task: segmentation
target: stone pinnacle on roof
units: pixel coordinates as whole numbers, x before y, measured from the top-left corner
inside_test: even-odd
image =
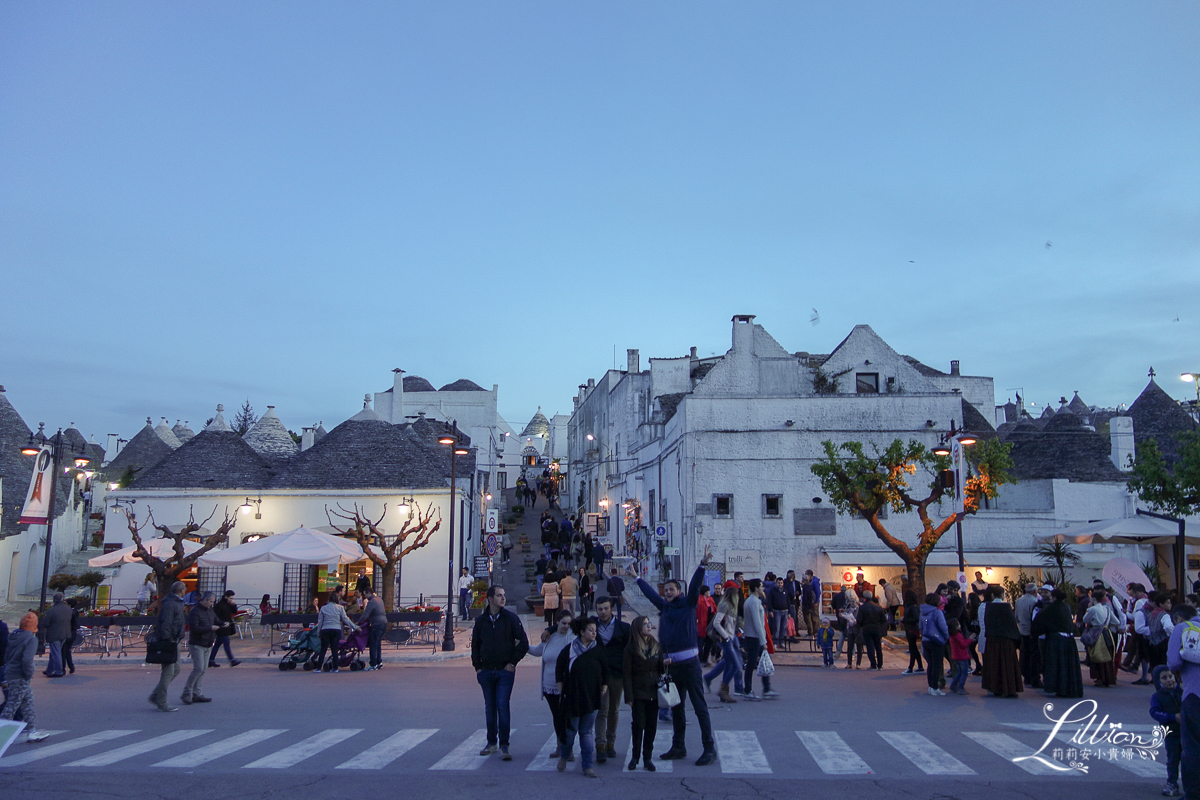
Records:
[[[289,458],[297,452],[298,448],[288,431],[274,411],[274,406],[268,405],[266,411],[244,435],[243,439],[253,450],[269,460],[277,460]]]
[[[162,417],[160,423],[154,428],[155,432],[167,444],[173,449],[177,449],[181,443],[167,423],[167,419]]]
[[[358,421],[367,420],[376,420],[383,421],[383,418],[371,408],[371,395],[367,393],[364,397],[364,406],[362,411],[350,418],[350,420]]]
[[[223,404],[218,404],[216,410],[216,414],[211,423],[206,426],[205,430],[218,431],[230,431],[232,430],[226,421],[223,415]]]
[[[323,421],[319,421],[314,431],[314,443],[320,440],[327,435],[327,431],[323,425]]]

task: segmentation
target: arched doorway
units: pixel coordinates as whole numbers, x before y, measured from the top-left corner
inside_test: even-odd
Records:
[[[39,548],[37,543],[30,545],[28,558],[25,570],[25,594],[32,594],[40,591],[41,579],[41,575],[38,566]]]

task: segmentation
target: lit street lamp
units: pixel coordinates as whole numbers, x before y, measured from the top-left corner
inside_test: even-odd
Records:
[[[938,445],[931,449],[934,455],[945,457],[953,455],[956,495],[961,491],[965,493],[965,466],[962,447],[975,444],[977,440],[975,436],[963,431],[956,431],[954,422],[952,419],[950,433],[942,437]],[[963,511],[959,510],[956,514],[956,525],[958,568],[959,573],[965,573],[965,565],[962,528]],[[958,496],[957,500],[960,504],[966,499]],[[951,447],[949,442],[953,442],[957,446]]]
[[[1200,373],[1184,372],[1180,376],[1183,381],[1193,383],[1196,389],[1196,411],[1199,420],[1200,418]]]
[[[442,648],[444,652],[454,651],[455,647],[453,636],[454,611],[453,606],[455,573],[454,566],[454,543],[456,472],[456,456],[469,454],[469,450],[459,442],[456,435],[448,433],[439,436],[438,443],[451,448],[451,482],[448,545],[448,579],[447,600],[445,614],[445,627]]]
[[[37,435],[31,434],[28,444],[21,450],[22,454],[32,456],[41,456],[44,452],[46,457],[53,460],[49,490],[47,512],[44,562],[40,593],[39,611],[44,609],[47,591],[51,556],[52,531],[55,509],[57,478],[58,473],[63,470],[62,461],[71,453],[75,454],[73,460],[75,467],[80,469],[87,466],[91,460],[81,448],[77,450],[64,442],[61,427],[53,438],[48,441],[43,435],[44,423],[40,423]],[[38,470],[37,464],[34,471]]]

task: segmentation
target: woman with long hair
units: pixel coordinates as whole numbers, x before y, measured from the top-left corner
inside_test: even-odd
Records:
[[[909,589],[904,592],[904,609],[902,621],[909,649],[910,661],[908,667],[902,674],[906,675],[924,673],[924,667],[920,650],[920,636],[919,632],[920,614],[920,608],[915,591]]]
[[[714,633],[720,641],[722,655],[711,671],[704,676],[706,691],[710,688],[711,682],[718,674],[722,674],[721,687],[717,697],[724,703],[737,703],[730,695],[729,690],[732,682],[735,692],[740,695],[744,693],[742,673],[743,665],[737,640],[737,599],[740,595],[737,589],[737,584],[732,581],[726,581],[726,588],[718,605],[713,627]]]
[[[551,756],[557,758],[563,756],[566,737],[566,720],[561,703],[561,694],[556,681],[555,672],[559,655],[577,637],[571,629],[574,618],[570,611],[564,609],[557,612],[556,625],[543,631],[540,643],[529,647],[528,654],[542,659],[542,677],[541,686],[543,695],[551,711],[553,724],[560,748]]]
[[[544,618],[547,626],[552,625],[560,605],[559,578],[556,565],[552,562],[547,568],[541,591],[544,605]]]
[[[562,650],[556,663],[555,675],[563,712],[567,720],[565,745],[561,750],[557,767],[558,771],[565,771],[577,734],[580,741],[581,766],[584,776],[591,778],[598,777],[593,767],[595,736],[594,731],[597,712],[607,702],[606,691],[609,675],[606,659],[597,644],[597,619],[593,617],[580,617],[572,626],[578,637]]]
[[[1105,687],[1115,685],[1117,681],[1115,656],[1116,648],[1116,633],[1124,627],[1124,622],[1120,615],[1108,601],[1106,589],[1096,587],[1092,594],[1092,602],[1088,607],[1083,619],[1085,629],[1096,631],[1095,635],[1085,632],[1085,642],[1091,678],[1096,686]]]
[[[640,752],[645,770],[655,771],[652,751],[657,731],[658,706],[657,699],[657,686],[669,661],[665,656],[653,633],[654,624],[645,616],[639,616],[631,623],[631,635],[623,657],[623,678],[625,702],[631,707],[632,740],[628,770],[636,769]]]

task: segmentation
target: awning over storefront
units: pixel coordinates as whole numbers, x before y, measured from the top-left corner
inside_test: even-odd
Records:
[[[1069,526],[1050,536],[1038,537],[1037,541],[1045,543],[1099,544],[1175,545],[1178,540],[1178,525],[1144,516],[1103,520],[1085,524]],[[1186,536],[1186,543],[1190,545],[1200,545],[1200,537]]]
[[[1035,552],[1024,552],[964,551],[964,558],[967,564],[976,567],[1035,567],[1042,566],[1042,560]],[[901,558],[890,550],[837,550],[827,549],[823,551],[835,566],[903,566]],[[927,566],[958,567],[957,551],[948,549],[932,551],[926,562]]]

